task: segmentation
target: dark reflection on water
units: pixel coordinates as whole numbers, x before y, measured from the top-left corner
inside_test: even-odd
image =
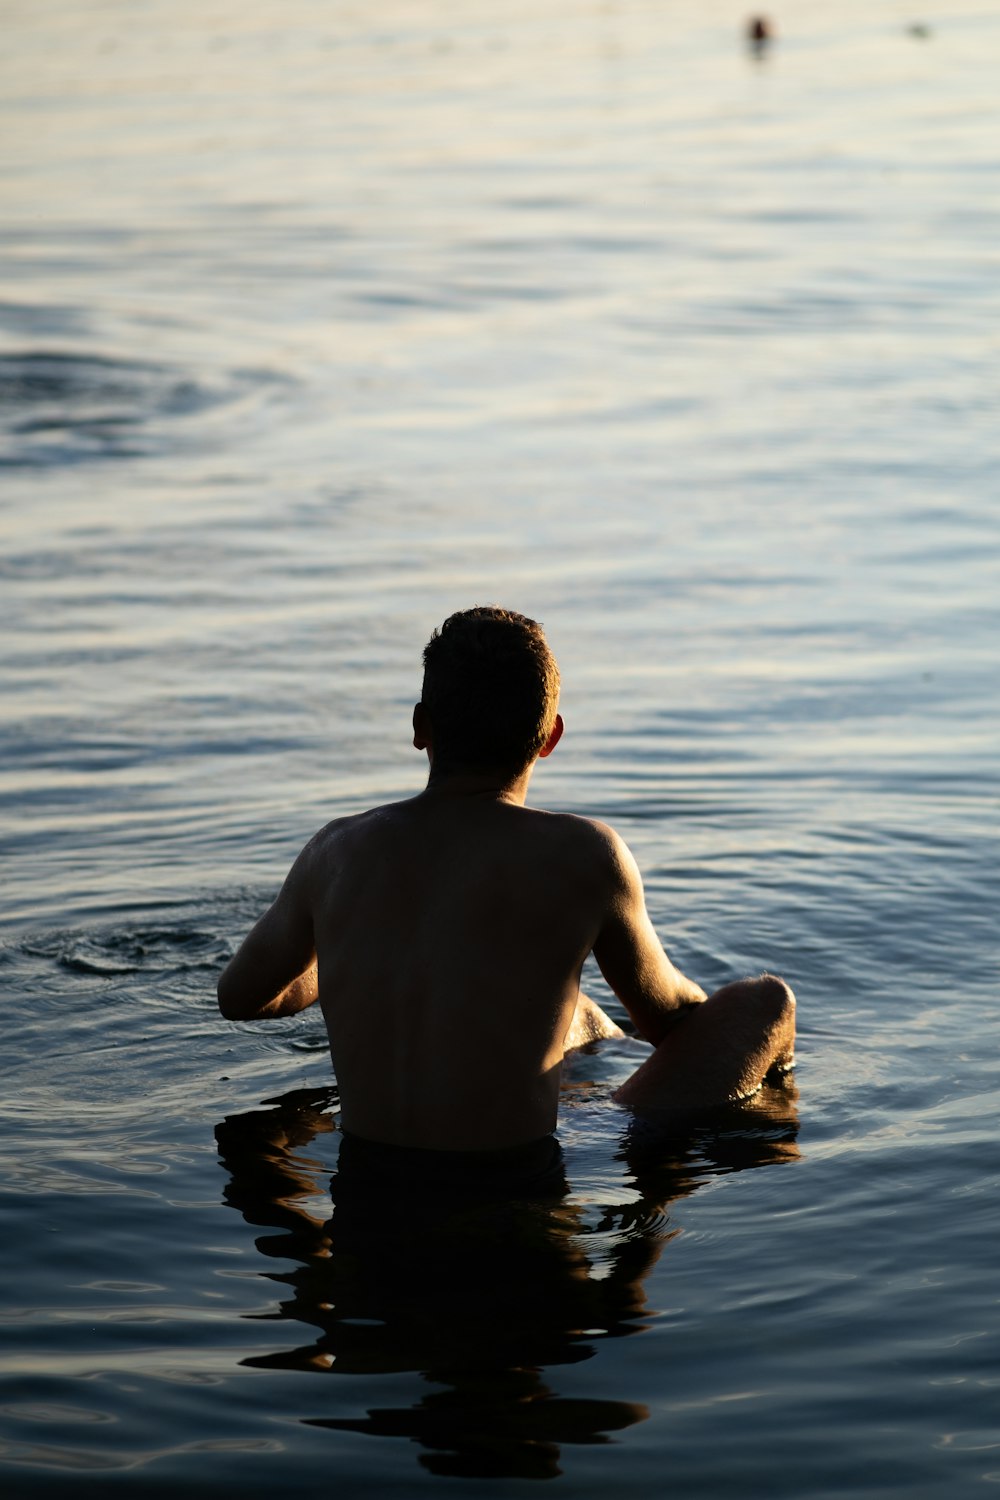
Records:
[[[308,1426],[414,1440],[422,1468],[444,1476],[546,1478],[560,1475],[560,1445],[600,1443],[649,1417],[648,1407],[623,1398],[561,1398],[546,1372],[593,1358],[601,1341],[641,1333],[654,1313],[646,1301],[645,1277],[677,1230],[669,1224],[668,1207],[714,1175],[798,1158],[794,1086],[766,1089],[755,1103],[681,1133],[633,1120],[614,1147],[628,1171],[624,1203],[603,1205],[598,1224],[571,1195],[565,1176],[542,1197],[450,1201],[413,1181],[376,1195],[354,1171],[338,1172],[333,1181],[334,1211],[329,1220],[315,1212],[324,1167],[303,1154],[318,1134],[334,1131],[331,1090],[296,1090],[258,1110],[228,1117],[215,1129],[223,1164],[231,1176],[223,1197],[248,1223],[270,1230],[255,1241],[262,1256],[295,1262],[294,1269],[260,1273],[286,1290],[277,1311],[258,1316],[302,1326],[289,1348],[244,1361],[258,1367],[355,1375],[419,1372],[434,1388],[411,1406],[372,1407],[364,1418],[309,1413],[301,1419]]]
[[[88,352],[32,347],[0,354],[0,468],[59,467],[90,459],[132,459],[151,456],[162,443],[177,444],[176,420],[199,416],[285,382],[275,370],[227,369],[211,377],[175,365]]]

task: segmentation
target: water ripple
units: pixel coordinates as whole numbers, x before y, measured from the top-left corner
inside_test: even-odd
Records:
[[[0,355],[0,468],[61,467],[91,460],[128,459],[154,454],[166,441],[177,442],[176,424],[231,405],[280,380],[272,371],[230,370],[217,377],[195,375],[169,364],[87,353],[45,349],[28,349]]]

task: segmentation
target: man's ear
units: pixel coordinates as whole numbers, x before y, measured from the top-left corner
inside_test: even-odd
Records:
[[[564,722],[561,715],[557,714],[552,730],[545,744],[539,752],[539,758],[547,758],[556,747],[564,732]]]
[[[414,734],[413,743],[414,747],[419,750],[427,750],[431,743],[430,727],[426,709],[421,701],[414,706],[412,722]]]

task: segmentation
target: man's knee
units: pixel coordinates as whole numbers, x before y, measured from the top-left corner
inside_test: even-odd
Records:
[[[774,1025],[794,1023],[796,1003],[794,994],[789,985],[780,977],[765,973],[753,982],[756,1002],[760,1009],[762,1018]]]
[[[755,1007],[757,1024],[760,1028],[764,1045],[771,1057],[770,1067],[784,1072],[793,1064],[796,1033],[795,1011],[796,1005],[794,994],[786,982],[777,976],[763,974],[755,983]]]

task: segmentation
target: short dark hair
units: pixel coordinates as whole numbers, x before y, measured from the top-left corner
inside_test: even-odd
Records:
[[[424,671],[422,702],[430,720],[436,769],[500,770],[515,775],[527,767],[543,748],[555,724],[560,681],[557,664],[539,623],[520,614],[497,606],[479,606],[453,614],[432,635],[423,653]]]

